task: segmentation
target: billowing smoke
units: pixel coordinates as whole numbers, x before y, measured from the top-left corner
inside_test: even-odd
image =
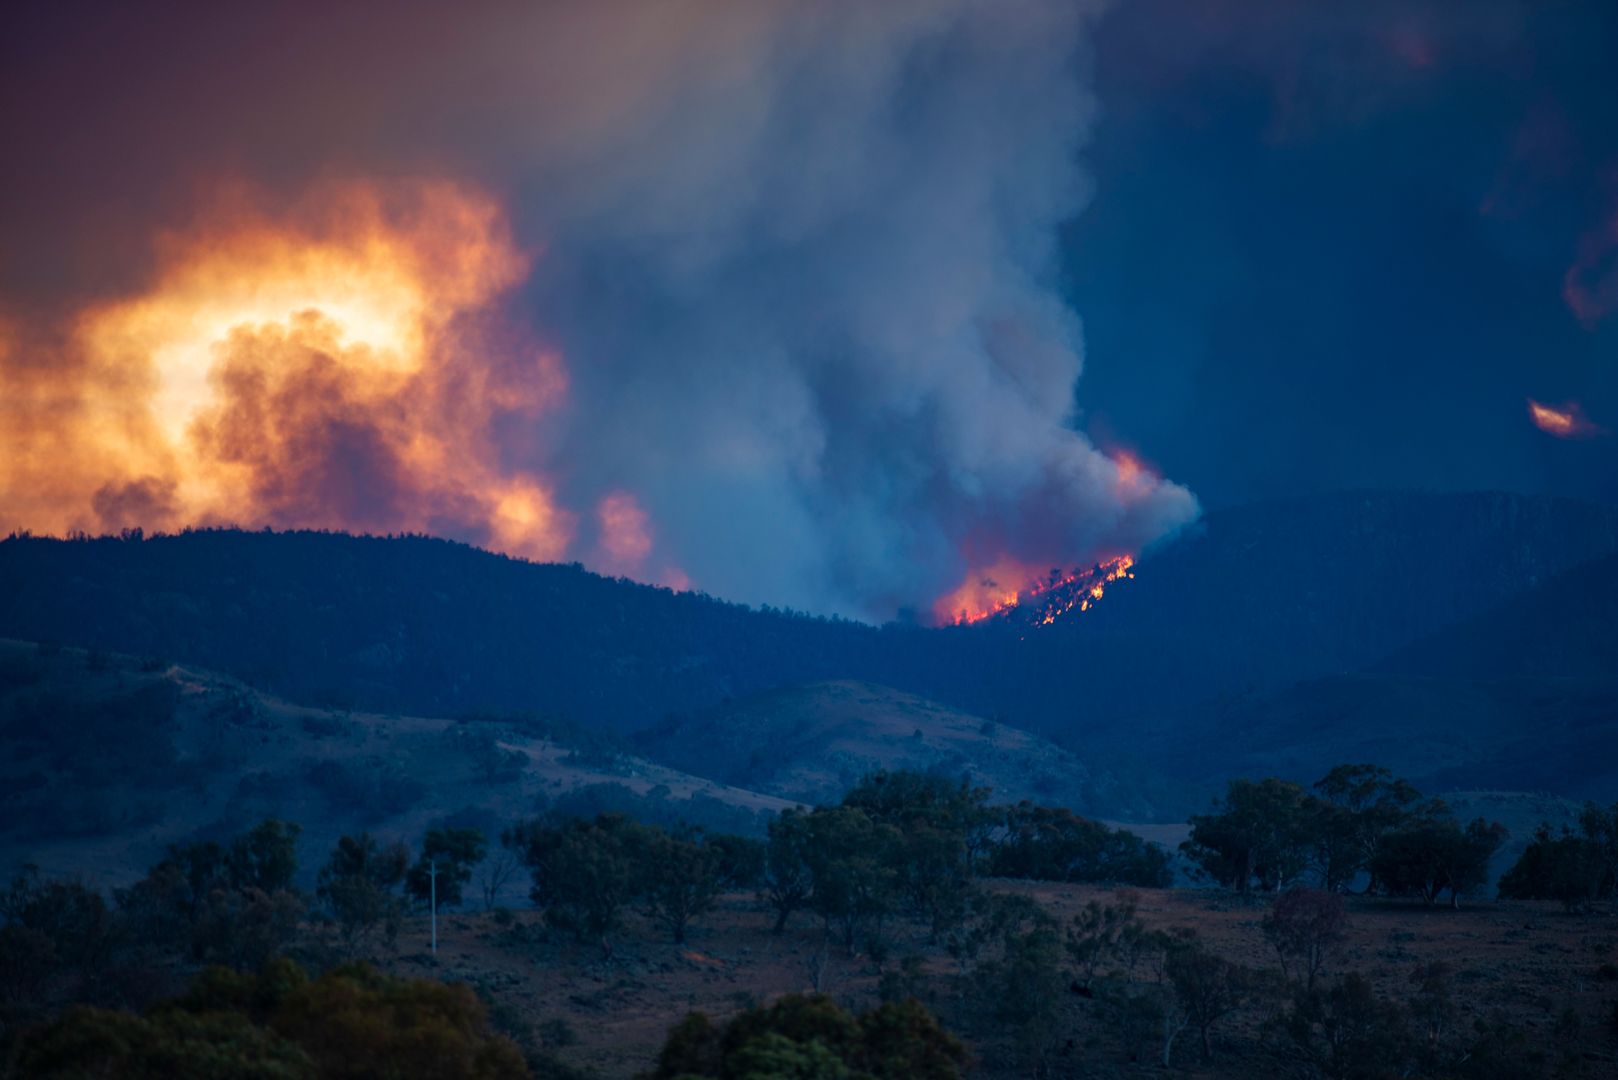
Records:
[[[103,93],[63,87],[68,113],[147,87],[147,99],[75,138],[132,146],[114,213],[89,176],[37,189],[38,204],[65,224],[33,241],[65,244],[30,275],[8,260],[0,376],[26,418],[1,437],[0,526],[58,530],[216,522],[430,531],[745,600],[876,617],[927,607],[984,567],[1026,567],[1032,575],[1137,551],[1195,516],[1191,494],[1093,446],[1074,430],[1082,329],[1059,292],[1058,230],[1085,202],[1082,144],[1094,106],[1084,90],[1086,8],[1069,2],[553,4],[471,14],[390,5],[314,27],[268,13],[249,43],[193,23],[162,56],[184,74],[115,69]],[[89,275],[68,221],[110,218],[147,240],[108,245],[113,269]],[[245,180],[226,213],[215,186]],[[132,28],[157,40],[174,27]]]

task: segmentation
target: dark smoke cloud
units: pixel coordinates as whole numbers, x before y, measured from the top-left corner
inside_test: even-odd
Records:
[[[17,241],[0,269],[0,295],[35,312],[129,291],[151,273],[153,231],[182,226],[196,193],[234,174],[291,203],[327,175],[459,177],[504,195],[536,267],[521,296],[524,315],[560,345],[570,380],[567,409],[528,428],[509,422],[465,437],[492,441],[507,467],[554,477],[559,502],[580,512],[576,552],[607,549],[586,512],[611,493],[628,491],[648,513],[657,560],[682,567],[697,585],[728,597],[868,616],[924,605],[959,582],[971,564],[1004,555],[1048,567],[1141,548],[1195,516],[1187,490],[1149,478],[1131,483],[1072,426],[1083,344],[1079,319],[1057,292],[1057,231],[1088,198],[1081,154],[1094,109],[1085,85],[1090,8],[1057,0],[731,4],[711,2],[645,4],[238,6],[14,11],[7,55],[5,140],[30,164],[0,222]],[[220,377],[227,397],[197,436],[219,456],[245,466],[272,521],[293,524],[312,493],[357,529],[421,518],[411,500],[440,499],[448,532],[458,519],[449,493],[412,489],[397,461],[408,417],[346,409],[341,373],[288,342],[237,342]],[[164,498],[158,484],[107,490],[95,509],[108,521],[130,521]],[[255,433],[269,423],[298,434],[266,459]],[[275,380],[266,381],[263,350],[277,351]]]

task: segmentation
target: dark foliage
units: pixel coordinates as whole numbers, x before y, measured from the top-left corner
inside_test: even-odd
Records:
[[[962,1075],[968,1058],[963,1047],[916,1001],[886,1003],[856,1017],[827,997],[789,995],[766,1007],[752,1008],[719,1027],[701,1013],[691,1013],[671,1031],[652,1076],[657,1080],[682,1078],[817,1077],[868,1077],[874,1080],[951,1080]]]
[[[1415,788],[1375,765],[1338,766],[1315,785],[1315,794],[1282,779],[1231,780],[1226,798],[1209,813],[1191,818],[1191,837],[1180,848],[1209,878],[1245,893],[1254,889],[1273,893],[1300,885],[1311,872],[1327,892],[1344,888],[1359,872],[1369,874],[1369,887],[1393,895],[1418,895],[1430,906],[1447,892],[1453,905],[1486,881],[1489,860],[1506,837],[1504,827],[1478,819],[1463,828],[1440,800],[1424,800]]]
[[[1583,910],[1618,893],[1618,803],[1609,809],[1590,803],[1584,808],[1577,831],[1565,829],[1558,834],[1543,824],[1517,861],[1499,881],[1500,896],[1515,899],[1555,899],[1569,910]]]
[[[191,1080],[343,1080],[382,1076],[403,1080],[517,1080],[531,1075],[511,1041],[492,1033],[481,1006],[469,988],[427,981],[390,979],[364,966],[339,967],[313,980],[287,960],[271,962],[254,976],[215,968],[200,974],[185,995],[156,1007],[143,1016],[81,1006],[24,1038],[17,1061],[22,1074],[39,1078],[103,1076]]]
[[[1345,938],[1349,922],[1345,901],[1339,894],[1322,890],[1294,889],[1277,896],[1263,922],[1264,933],[1281,958],[1284,973],[1300,976],[1307,990],[1313,990],[1317,978],[1331,956]]]
[[[457,906],[463,902],[463,889],[471,880],[474,866],[483,860],[487,852],[487,843],[484,834],[476,828],[439,827],[428,830],[418,860],[408,872],[405,883],[407,893],[420,904],[430,905],[434,898],[440,908]],[[436,881],[433,870],[436,866]]]
[[[1066,808],[1037,806],[1024,802],[1005,811],[1006,836],[990,850],[986,871],[993,876],[1058,881],[1124,884],[1165,888],[1172,880],[1167,852],[1132,833],[1080,817]]]
[[[1426,905],[1433,906],[1447,891],[1452,908],[1459,905],[1460,897],[1481,887],[1487,879],[1488,862],[1505,838],[1504,827],[1477,818],[1463,828],[1451,818],[1432,818],[1419,821],[1384,835],[1371,862],[1372,871],[1390,894],[1420,897]]]
[[[399,843],[383,845],[366,833],[341,837],[319,876],[317,894],[335,921],[346,943],[353,949],[380,930],[384,943],[391,946],[395,940],[404,911],[404,901],[396,892],[406,875],[409,864],[409,851]]]

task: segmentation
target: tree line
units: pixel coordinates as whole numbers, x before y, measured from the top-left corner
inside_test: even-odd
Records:
[[[774,913],[776,934],[800,911],[814,915],[851,955],[862,941],[881,938],[884,925],[896,916],[922,919],[935,941],[963,919],[983,876],[1161,886],[1170,883],[1168,854],[1133,834],[1081,818],[1067,810],[1022,803],[1008,808],[989,805],[989,790],[931,775],[904,771],[875,773],[855,785],[838,805],[785,810],[770,821],[764,841],[688,828],[661,829],[610,812],[591,819],[538,819],[506,830],[501,844],[518,853],[534,878],[531,896],[551,925],[599,943],[608,956],[624,910],[638,904],[678,942],[725,892],[756,891]]]
[[[1191,834],[1180,850],[1208,879],[1241,892],[1281,893],[1304,884],[1334,893],[1357,885],[1362,894],[1416,897],[1429,907],[1446,900],[1452,907],[1490,882],[1489,864],[1508,835],[1503,826],[1478,818],[1462,823],[1441,799],[1429,798],[1382,766],[1359,764],[1338,766],[1308,788],[1283,779],[1233,780],[1209,813],[1190,818]],[[1583,807],[1576,826],[1541,825],[1521,855],[1497,882],[1500,898],[1560,901],[1569,911],[1587,911],[1618,898],[1618,803],[1606,808],[1591,801]]]
[[[1310,787],[1277,778],[1232,780],[1223,799],[1208,813],[1190,818],[1191,834],[1180,850],[1210,879],[1245,894],[1254,891],[1277,893],[1310,881],[1333,893],[1362,880],[1364,893],[1419,897],[1430,907],[1446,897],[1452,906],[1487,883],[1489,862],[1507,836],[1504,827],[1481,818],[1462,824],[1442,800],[1424,797],[1415,787],[1378,765],[1338,765]]]
[[[1235,1016],[1264,1015],[1265,1052],[1302,1076],[1510,1076],[1534,1051],[1499,1018],[1461,1024],[1447,969],[1426,964],[1405,995],[1391,994],[1338,967],[1349,924],[1346,892],[1416,897],[1430,906],[1478,892],[1504,831],[1481,820],[1466,823],[1381,767],[1341,766],[1308,788],[1275,779],[1234,781],[1209,813],[1193,819],[1183,854],[1213,882],[1267,904],[1260,925],[1279,972],[1224,958],[1188,929],[1147,925],[1127,889],[1064,920],[1000,878],[1168,886],[1170,854],[1136,836],[1049,806],[991,806],[988,790],[922,773],[874,773],[836,804],[776,814],[762,840],[677,825],[649,825],[620,814],[544,815],[490,837],[475,828],[430,828],[415,849],[361,833],[341,837],[316,870],[312,893],[297,888],[299,826],[271,819],[226,840],[176,844],[138,881],[107,894],[27,869],[0,891],[0,1060],[75,1063],[80,1039],[171,1056],[191,1038],[255,1047],[287,1066],[280,1075],[323,1075],[316,1041],[305,1047],[279,1009],[331,988],[379,1001],[418,992],[344,964],[374,948],[394,946],[404,917],[433,899],[448,909],[478,897],[492,908],[521,871],[546,925],[613,958],[614,943],[633,909],[678,943],[728,895],[755,895],[776,933],[811,917],[826,943],[879,970],[882,1008],[858,1015],[817,996],[752,1010],[725,1025],[692,1018],[675,1030],[657,1075],[730,1076],[752,1061],[890,1075],[954,1075],[964,1058],[927,1010],[1008,1053],[1036,1076],[1069,1052],[1074,1015],[1091,1015],[1119,1038],[1129,1058],[1171,1065],[1187,1045],[1211,1059]],[[1613,897],[1618,808],[1587,807],[1576,831],[1542,829],[1501,884],[1501,896],[1555,899],[1582,909]],[[174,980],[205,965],[259,973],[280,988],[229,993],[203,1007]],[[451,1002],[439,1008],[477,1056],[488,1032]],[[526,1069],[563,1076],[566,1068],[528,1046]],[[895,1047],[910,1074],[868,1067]],[[287,955],[324,974],[311,979],[279,965]],[[925,970],[924,955],[948,958],[949,974]],[[72,1002],[93,1010],[52,1018],[55,1007]],[[197,985],[243,987],[213,974]]]

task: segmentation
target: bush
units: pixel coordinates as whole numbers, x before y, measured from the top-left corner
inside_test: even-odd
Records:
[[[1317,976],[1330,956],[1345,939],[1349,920],[1344,900],[1340,895],[1319,890],[1295,889],[1278,896],[1263,921],[1264,932],[1281,958],[1284,975],[1292,965],[1301,973],[1306,990],[1313,990]]]
[[[17,1056],[21,1076],[113,1076],[212,1080],[289,1080],[293,1078],[385,1076],[402,1080],[514,1080],[530,1075],[519,1052],[509,1040],[492,1033],[481,1005],[469,988],[427,981],[393,979],[359,964],[335,969],[312,981],[291,961],[278,960],[249,976],[213,968],[196,977],[187,993],[140,1016],[97,1009],[78,1008],[24,1038]]]
[[[656,1080],[705,1077],[825,1077],[864,1076],[879,1080],[953,1080],[961,1076],[967,1060],[965,1049],[918,1002],[887,1003],[856,1017],[826,996],[789,995],[766,1007],[749,1008],[721,1028],[700,1012],[690,1014],[672,1029],[651,1075]]]
[[[1040,807],[1024,801],[1005,813],[1006,837],[990,851],[986,870],[993,876],[1054,881],[1123,884],[1150,887],[1166,887],[1172,880],[1167,852],[1133,833],[1085,819],[1064,808]]]

